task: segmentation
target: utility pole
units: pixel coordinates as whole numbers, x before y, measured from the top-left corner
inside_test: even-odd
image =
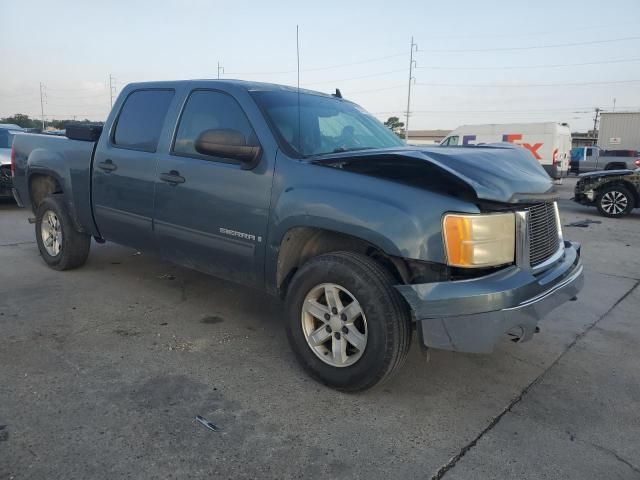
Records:
[[[597,127],[598,118],[599,116],[600,110],[597,106],[595,109],[594,123],[593,132],[593,145],[596,145],[597,139],[596,131]]]
[[[43,98],[44,92],[43,94],[44,87],[41,81],[40,84],[40,94],[41,112],[42,130],[44,131],[46,127],[45,125],[44,112],[44,106],[43,108],[44,102]]]
[[[110,99],[110,106],[112,109],[113,105],[113,101],[116,91],[115,79],[112,74],[109,74],[109,79]]]
[[[414,42],[413,35],[411,38],[410,56],[408,88],[407,105],[405,127],[405,141],[408,142],[409,138],[409,125],[410,109],[411,89],[412,83],[414,79],[413,74],[413,69],[415,65],[415,61],[413,59],[413,55],[414,51],[417,51],[417,46]]]
[[[221,66],[219,61],[218,60],[217,67],[217,78],[220,79],[221,77],[221,73],[224,74],[224,67]]]

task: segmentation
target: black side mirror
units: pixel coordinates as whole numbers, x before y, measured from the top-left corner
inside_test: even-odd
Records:
[[[202,132],[197,138],[195,142],[195,150],[201,154],[227,158],[241,162],[241,169],[251,169],[255,167],[260,159],[261,153],[261,147],[257,145],[248,145],[244,135],[239,131],[231,129],[210,129]]]

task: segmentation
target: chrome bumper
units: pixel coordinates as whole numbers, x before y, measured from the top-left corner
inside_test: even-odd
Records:
[[[576,296],[584,285],[583,268],[580,258],[580,244],[564,241],[564,252],[561,258],[550,268],[536,275],[530,270],[514,266],[487,276],[469,280],[433,283],[418,285],[400,285],[396,286],[411,307],[424,345],[434,348],[473,353],[489,353],[503,336],[509,332],[517,331],[522,341],[530,339],[540,319],[553,309]]]

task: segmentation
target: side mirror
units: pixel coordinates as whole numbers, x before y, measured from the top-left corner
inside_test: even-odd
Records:
[[[241,168],[246,170],[254,168],[257,164],[260,158],[262,152],[260,146],[256,146],[248,145],[244,135],[239,131],[231,129],[210,129],[202,132],[197,138],[195,142],[195,150],[201,154],[227,158],[241,162]]]

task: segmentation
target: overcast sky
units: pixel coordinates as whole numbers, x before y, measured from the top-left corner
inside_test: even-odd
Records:
[[[461,124],[545,121],[568,121],[574,130],[585,130],[593,123],[593,107],[612,109],[615,97],[617,110],[640,109],[640,0],[538,0],[531,2],[459,0],[455,2],[406,1],[247,1],[167,0],[145,1],[0,0],[0,116],[21,113],[40,117],[39,83],[44,83],[46,117],[53,118],[85,117],[103,120],[109,110],[109,73],[114,75],[118,92],[128,82],[165,79],[215,78],[219,61],[224,68],[224,78],[240,78],[296,85],[296,24],[300,25],[301,86],[327,92],[339,87],[344,95],[383,119],[391,115],[405,116],[410,42],[412,34],[418,47],[412,95],[410,128],[453,128]]]

